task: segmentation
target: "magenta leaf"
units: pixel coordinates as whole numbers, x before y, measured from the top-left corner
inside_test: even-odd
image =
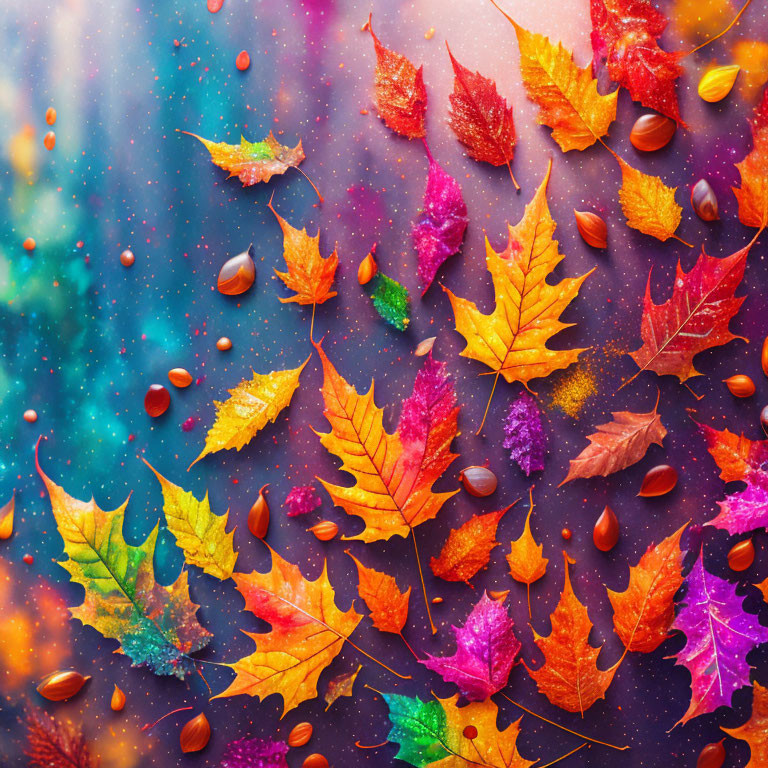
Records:
[[[547,441],[542,425],[540,412],[535,400],[528,392],[522,391],[519,397],[510,405],[504,425],[505,438],[503,444],[504,448],[510,449],[510,458],[518,463],[521,469],[529,476],[532,471],[544,470],[544,461],[547,451]]]
[[[303,515],[308,513],[320,506],[322,502],[320,498],[317,494],[314,486],[296,486],[292,488],[285,499],[284,506],[288,507],[287,516],[292,517]]]
[[[288,751],[288,745],[284,742],[254,738],[252,739],[240,739],[230,742],[227,746],[218,768],[289,768],[285,757]]]
[[[468,221],[467,210],[460,187],[454,178],[447,174],[434,159],[425,143],[429,164],[428,180],[424,198],[424,210],[415,223],[412,232],[413,242],[418,254],[418,274],[423,286],[422,296],[428,290],[439,268],[447,258],[458,252],[461,246]]]
[[[768,527],[768,476],[755,475],[747,478],[747,488],[739,492],[729,495],[722,501],[718,502],[721,510],[717,516],[706,524],[726,531],[731,535],[741,534],[755,529]]]
[[[458,644],[454,655],[449,657],[434,657],[430,655],[421,663],[441,676],[445,681],[455,683],[462,694],[472,701],[482,701],[506,686],[512,666],[522,645],[513,633],[514,623],[501,602],[490,599],[485,592],[468,617],[463,627],[452,627]]]
[[[761,626],[757,616],[742,611],[743,598],[737,596],[735,585],[705,571],[701,554],[686,579],[687,593],[682,607],[671,628],[683,632],[686,637],[686,644],[676,657],[676,664],[685,666],[690,672],[692,696],[689,708],[678,723],[684,723],[697,716],[712,712],[720,706],[730,706],[733,692],[750,684],[750,666],[745,658],[755,647],[768,641],[768,628]]]

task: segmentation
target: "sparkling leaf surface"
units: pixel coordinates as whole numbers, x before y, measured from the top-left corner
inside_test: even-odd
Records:
[[[401,633],[407,620],[411,586],[405,592],[401,592],[394,578],[390,575],[365,566],[347,550],[347,554],[354,560],[358,574],[358,592],[368,608],[374,626],[381,631],[397,634]]]
[[[505,438],[502,446],[510,450],[510,458],[517,463],[528,477],[532,472],[544,470],[544,462],[547,451],[547,439],[542,425],[541,414],[535,399],[527,391],[523,391],[510,405],[504,424],[504,430]]]
[[[740,174],[741,187],[733,187],[738,203],[740,222],[746,226],[762,228],[768,224],[768,88],[764,91],[762,99],[755,112],[750,124],[753,142],[753,148],[742,161],[736,164]]]

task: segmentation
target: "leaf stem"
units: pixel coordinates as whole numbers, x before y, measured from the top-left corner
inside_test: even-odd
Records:
[[[413,527],[410,528],[420,578],[426,609],[431,629],[433,635],[437,634],[437,629],[433,621],[429,605],[429,601],[426,590],[421,563],[420,557],[415,536],[415,531]]]
[[[145,724],[141,729],[143,731],[149,730],[151,729],[164,719],[172,715],[183,711],[192,710],[193,706],[188,706],[175,709],[165,714],[153,722]]]
[[[676,240],[690,248],[694,248],[693,244],[690,243],[684,240],[676,234],[671,234],[671,238]]]
[[[590,746],[588,742],[583,742],[582,744],[570,751],[554,760],[547,763],[538,768],[548,768],[553,765],[563,760],[584,748]]]
[[[475,434],[476,437],[481,433],[489,410],[493,395],[499,379],[500,371],[497,371],[495,375],[493,386],[488,400],[482,420]]]
[[[606,742],[594,739],[576,731],[570,729],[562,725],[534,712],[511,698],[503,692],[499,692],[501,696],[525,712],[541,720],[562,730],[572,734],[589,742],[605,746],[620,751],[630,749],[629,745],[619,746]]]
[[[312,307],[311,325],[310,332],[310,341],[314,344],[313,332],[314,326],[316,307],[317,303],[315,300]]]
[[[517,192],[519,192],[521,188],[516,179],[512,171],[510,161],[506,159],[506,165],[509,171],[509,174],[514,185]]]
[[[307,175],[302,169],[297,166],[293,166],[309,183],[317,194],[320,204],[324,203],[324,199],[323,197],[314,183]]]
[[[745,3],[731,22],[718,34],[681,56],[682,59],[704,48],[723,36],[736,25],[751,3],[751,0],[746,0]]]
[[[402,632],[398,633],[400,637],[408,649],[417,661],[420,661],[420,657],[416,653],[412,647],[404,636]]]

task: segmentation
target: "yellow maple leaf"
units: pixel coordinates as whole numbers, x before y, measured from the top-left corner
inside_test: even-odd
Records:
[[[575,362],[583,349],[551,350],[545,344],[553,335],[573,325],[561,322],[559,316],[577,295],[582,284],[592,271],[577,278],[565,278],[555,286],[545,280],[563,258],[553,237],[556,225],[549,212],[546,197],[546,189],[552,166],[551,159],[546,175],[517,226],[509,226],[509,243],[503,252],[496,254],[486,237],[486,263],[494,284],[495,308],[490,314],[481,313],[474,302],[459,297],[445,287],[454,312],[456,329],[466,339],[466,346],[460,354],[483,363],[510,383],[517,381],[527,384],[533,378],[544,377]]]
[[[636,170],[619,157],[615,156],[620,165],[622,174],[622,186],[619,191],[619,198],[622,210],[627,219],[628,226],[663,241],[672,238],[680,240],[674,233],[680,224],[682,208],[676,203],[675,197],[676,187],[672,188],[666,186],[659,177],[648,175]]]
[[[257,644],[255,652],[229,665],[237,675],[228,688],[213,698],[246,694],[263,699],[272,694],[280,694],[283,699],[283,715],[304,701],[317,696],[317,684],[321,673],[335,658],[362,618],[353,607],[343,612],[335,604],[335,592],[328,577],[326,562],[320,575],[315,581],[306,580],[297,566],[287,561],[270,548],[271,568],[266,573],[232,574],[236,586],[245,599],[245,609],[271,625],[271,631],[263,633],[244,632]]]
[[[531,617],[530,591],[530,585],[545,575],[549,560],[543,557],[543,545],[537,544],[531,532],[530,521],[534,506],[531,488],[530,495],[530,506],[522,534],[518,539],[511,541],[510,552],[506,557],[509,566],[510,574],[516,581],[526,584],[529,618]]]
[[[176,485],[165,478],[148,462],[142,458],[144,462],[155,475],[160,483],[164,500],[164,512],[169,531],[172,533],[188,564],[198,566],[205,572],[221,580],[231,577],[237,557],[233,547],[234,530],[226,532],[228,512],[222,515],[215,515],[211,510],[207,492],[202,502],[195,498],[193,494]]]
[[[213,401],[217,411],[215,422],[207,434],[204,449],[192,463],[190,467],[208,454],[227,449],[239,450],[270,422],[274,422],[281,411],[289,405],[293,395],[299,384],[299,377],[309,357],[299,367],[265,374],[253,373],[253,380],[243,380],[236,388],[229,390],[230,398],[223,402]]]
[[[575,64],[572,53],[564,48],[561,43],[553,44],[547,37],[524,29],[499,8],[514,27],[519,43],[521,74],[528,97],[540,106],[537,122],[552,128],[552,136],[564,152],[575,149],[584,150],[606,135],[616,116],[618,89],[607,95],[599,95],[596,79],[592,77],[590,67],[581,68]]]

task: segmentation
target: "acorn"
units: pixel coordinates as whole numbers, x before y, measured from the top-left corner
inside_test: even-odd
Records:
[[[676,133],[677,123],[670,118],[656,113],[649,113],[639,117],[635,122],[630,133],[630,141],[636,149],[645,152],[651,152],[662,148],[668,144]]]
[[[263,485],[259,491],[257,499],[252,506],[248,515],[247,524],[250,531],[256,538],[265,539],[268,530],[270,519],[270,512],[265,493],[269,483]]]
[[[714,191],[708,182],[704,179],[700,179],[693,187],[691,193],[691,206],[700,219],[706,222],[714,221],[719,219],[718,206],[718,202]]]
[[[746,570],[753,564],[755,556],[755,550],[753,542],[751,538],[739,542],[730,549],[727,556],[729,566],[732,570],[737,572]]]
[[[178,388],[186,388],[192,383],[193,379],[192,375],[184,368],[173,368],[168,373],[168,378],[171,384]]]
[[[752,379],[748,375],[738,374],[723,380],[732,394],[737,397],[744,398],[752,396],[755,392],[756,388]]]
[[[37,687],[37,691],[45,698],[51,701],[63,701],[71,698],[76,695],[87,681],[92,678],[89,676],[83,676],[74,669],[56,671],[45,677]]]
[[[603,249],[607,247],[607,226],[604,220],[598,215],[592,212],[586,211],[578,211],[574,208],[574,214],[578,230],[581,236],[586,243],[594,248]]]
[[[204,713],[201,713],[185,724],[180,733],[180,744],[181,748],[184,753],[196,752],[201,750],[207,745],[211,735],[211,730],[209,722]]]
[[[374,256],[376,248],[376,243],[374,243],[370,251],[360,263],[358,270],[358,281],[360,285],[365,285],[371,281],[378,271],[378,266]]]
[[[115,684],[113,693],[112,694],[110,702],[110,706],[113,711],[120,711],[124,708],[126,701],[126,694]]]
[[[604,552],[610,551],[617,544],[620,534],[618,519],[612,509],[607,505],[595,524],[593,532],[593,542],[597,548]]]
[[[313,732],[313,727],[311,723],[307,722],[302,722],[295,725],[288,735],[287,742],[289,747],[297,747],[304,746],[311,739]]]
[[[328,768],[329,764],[327,759],[322,754],[314,753],[305,758],[301,768]]]
[[[715,67],[707,71],[702,77],[699,82],[698,91],[699,96],[705,101],[712,103],[718,102],[725,98],[730,92],[734,84],[740,68],[738,65],[725,65]]]
[[[476,497],[483,497],[488,496],[495,492],[498,483],[496,475],[487,467],[483,466],[470,466],[463,469],[460,473],[459,478],[467,492]]]
[[[335,522],[324,520],[307,529],[309,531],[313,533],[318,540],[324,542],[332,540],[338,534],[338,526]]]

